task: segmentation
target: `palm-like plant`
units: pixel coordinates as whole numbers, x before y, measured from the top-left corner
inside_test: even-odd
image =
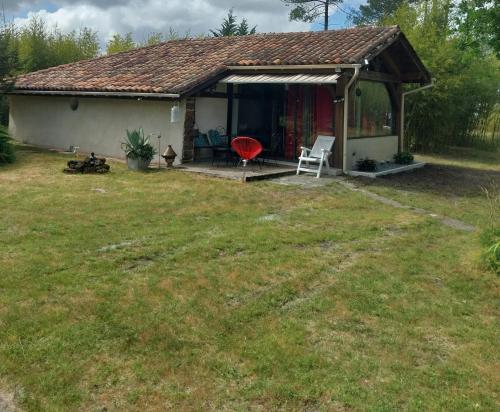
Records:
[[[122,143],[122,148],[125,152],[127,157],[131,159],[140,159],[146,162],[151,161],[156,153],[155,148],[151,145],[150,141],[149,136],[145,136],[142,128],[131,131],[127,130],[126,132],[127,134],[126,141]]]
[[[11,138],[6,128],[0,125],[0,164],[7,163],[13,163],[15,159],[15,155],[13,147],[11,143]]]

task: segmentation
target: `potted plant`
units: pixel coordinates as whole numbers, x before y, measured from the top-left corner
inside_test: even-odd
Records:
[[[147,170],[156,152],[155,148],[150,143],[149,137],[145,137],[143,129],[141,128],[138,130],[126,131],[127,134],[126,141],[122,143],[122,148],[126,153],[128,169],[132,170]]]
[[[369,172],[375,172],[377,169],[377,163],[375,160],[368,158],[363,158],[365,159],[361,159],[357,160],[356,164],[357,168],[358,171]]]
[[[409,152],[400,152],[394,155],[394,161],[396,164],[407,165],[412,164],[414,160],[414,156]]]

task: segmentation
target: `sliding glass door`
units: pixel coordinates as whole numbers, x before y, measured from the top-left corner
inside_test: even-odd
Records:
[[[333,106],[334,92],[331,87],[315,85],[290,85],[246,84],[239,86],[237,97],[239,101],[238,118],[238,134],[255,138],[262,143],[266,151],[275,157],[281,159],[295,161],[300,154],[301,146],[312,147],[318,135],[333,135],[334,125],[334,111]]]
[[[301,146],[312,147],[318,135],[333,135],[334,125],[333,95],[329,87],[310,85],[289,85],[287,88],[286,105],[286,111],[284,153],[285,160],[295,160],[300,154],[300,150]]]

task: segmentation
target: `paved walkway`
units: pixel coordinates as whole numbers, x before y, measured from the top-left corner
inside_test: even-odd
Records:
[[[323,176],[319,179],[316,178],[315,175],[309,174],[302,174],[298,176],[295,174],[289,176],[285,176],[273,179],[270,181],[280,184],[290,186],[301,186],[305,188],[311,188],[322,187],[335,182],[339,181],[340,177],[328,176]]]
[[[386,205],[399,209],[409,210],[420,215],[428,216],[439,221],[443,224],[454,229],[469,232],[475,231],[476,227],[460,220],[436,214],[424,209],[405,205],[397,201],[375,193],[366,189],[360,188],[353,183],[348,181],[345,177],[341,176],[334,177],[330,176],[318,179],[311,175],[303,175],[286,176],[271,180],[277,184],[301,186],[307,188],[313,188],[325,186],[332,183],[337,183],[354,192],[362,193],[363,195]]]

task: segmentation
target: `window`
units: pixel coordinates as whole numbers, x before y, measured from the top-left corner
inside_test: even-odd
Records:
[[[384,83],[363,80],[358,82],[356,86],[351,89],[349,97],[348,138],[374,137],[392,135],[394,134],[394,114],[390,96],[386,86]]]

